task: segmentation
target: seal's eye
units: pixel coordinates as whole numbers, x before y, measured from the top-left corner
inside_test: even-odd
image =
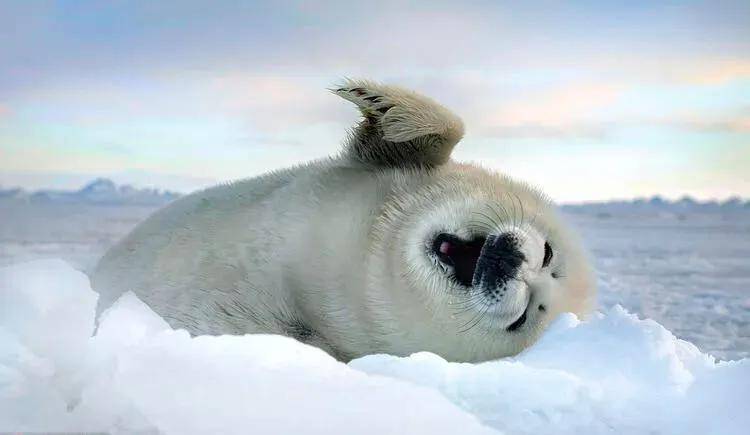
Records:
[[[453,278],[462,285],[467,287],[471,286],[478,259],[486,239],[481,237],[468,241],[463,240],[451,234],[441,233],[435,239],[433,243],[433,251],[437,258],[443,263],[449,266],[453,267]]]
[[[543,260],[542,267],[547,267],[550,263],[552,259],[553,255],[553,251],[551,247],[548,242],[545,242],[544,249],[544,256]]]

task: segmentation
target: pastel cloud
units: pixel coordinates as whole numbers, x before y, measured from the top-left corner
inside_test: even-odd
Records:
[[[251,123],[255,129],[271,133],[316,123],[330,122],[336,118],[336,113],[341,114],[344,104],[324,88],[330,84],[323,81],[280,76],[257,75],[238,72],[221,73],[211,80],[206,88],[207,98],[212,98],[220,109],[243,117]]]
[[[746,113],[730,116],[725,118],[709,117],[699,117],[697,116],[679,119],[674,119],[664,123],[686,129],[707,132],[749,133],[750,133],[750,114]]]
[[[686,74],[689,81],[693,83],[705,85],[720,85],[735,81],[750,81],[750,60],[740,59],[733,59],[717,62],[712,62],[705,66],[697,66],[696,71]]]
[[[588,136],[601,134],[598,116],[600,110],[615,103],[623,91],[622,87],[616,85],[591,83],[593,84],[583,84],[530,93],[509,101],[501,102],[499,109],[480,118],[479,127],[483,133],[490,135],[509,136],[574,136],[581,135]]]

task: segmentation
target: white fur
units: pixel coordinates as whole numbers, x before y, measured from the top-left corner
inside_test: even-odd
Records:
[[[93,286],[101,293],[100,309],[109,306],[121,293],[132,290],[173,326],[198,334],[276,333],[290,335],[324,349],[343,360],[378,352],[402,355],[427,349],[455,361],[479,361],[514,354],[533,343],[555,315],[566,310],[583,315],[591,305],[594,292],[587,261],[578,242],[569,232],[550,203],[539,191],[480,167],[451,162],[447,156],[464,131],[460,120],[437,103],[406,90],[351,80],[333,91],[359,105],[366,119],[352,135],[343,155],[194,193],[179,200],[151,216],[103,257],[92,277]],[[522,239],[521,248],[527,259],[502,304],[490,305],[449,278],[450,269],[428,253],[435,234],[447,231],[456,234],[514,232]],[[530,299],[547,310],[530,309],[524,327],[510,333],[505,328],[519,318]],[[541,268],[544,241],[550,242],[555,252],[551,266]],[[382,104],[379,112],[369,104]],[[402,145],[410,154],[394,149]]]

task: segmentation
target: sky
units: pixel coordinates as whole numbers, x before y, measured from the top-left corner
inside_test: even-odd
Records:
[[[456,160],[471,161],[538,186],[559,202],[572,202],[660,195],[673,199],[687,194],[702,199],[750,195],[750,2],[579,1],[575,2],[426,1],[328,2],[151,1],[147,2],[0,1],[0,185],[29,188],[75,188],[95,177],[185,192],[215,183],[251,176],[335,153],[358,116],[354,107],[325,90],[343,77],[362,77],[413,88],[438,100],[463,118],[467,132],[453,153]]]

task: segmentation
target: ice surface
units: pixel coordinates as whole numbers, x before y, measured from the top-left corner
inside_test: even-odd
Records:
[[[82,270],[90,270],[107,249],[131,230],[138,223],[154,212],[155,206],[99,206],[76,204],[41,203],[0,200],[0,266],[44,258],[62,258]]]
[[[655,319],[679,337],[690,341],[721,359],[737,359],[750,356],[750,238],[750,209],[746,210],[722,213],[648,214],[631,210],[630,214],[600,215],[577,213],[568,216],[582,235],[594,261],[598,279],[600,308],[618,303],[643,317]]]
[[[750,418],[745,409],[750,400],[750,360],[718,362],[652,321],[639,319],[616,306],[582,324],[570,314],[559,318],[536,346],[516,358],[477,364],[448,363],[434,354],[419,353],[405,359],[384,355],[368,356],[343,365],[321,351],[284,337],[260,335],[191,338],[185,331],[174,330],[132,294],[127,294],[103,314],[96,334],[92,336],[95,297],[85,276],[59,261],[38,261],[0,269],[0,431],[108,431],[114,433],[483,433],[534,434],[561,433],[744,434],[750,426]]]

